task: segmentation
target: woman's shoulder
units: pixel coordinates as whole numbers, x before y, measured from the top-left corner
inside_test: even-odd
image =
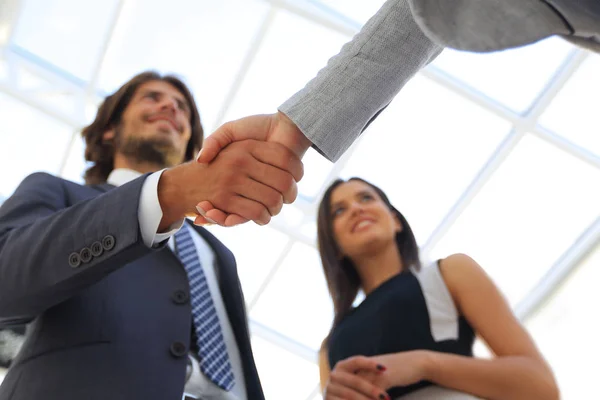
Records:
[[[466,254],[462,253],[456,253],[438,260],[439,268],[444,278],[463,278],[468,277],[474,274],[479,274],[483,273],[483,269],[481,267],[473,258]]]
[[[469,255],[462,253],[456,253],[439,260],[439,271],[446,285],[454,300],[457,301],[461,293],[468,291],[471,285],[476,285],[481,282],[490,280],[483,268]]]

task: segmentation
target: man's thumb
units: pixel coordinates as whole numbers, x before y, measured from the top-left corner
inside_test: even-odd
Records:
[[[224,146],[221,146],[216,138],[213,137],[216,133],[205,139],[202,148],[198,154],[196,161],[199,163],[210,163],[218,154]]]

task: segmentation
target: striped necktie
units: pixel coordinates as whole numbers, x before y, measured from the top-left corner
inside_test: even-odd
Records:
[[[178,256],[187,273],[190,287],[190,299],[192,310],[192,317],[196,332],[200,360],[199,361],[201,371],[213,382],[226,391],[230,391],[234,385],[235,381],[218,317],[201,263],[188,226],[185,224],[175,235],[175,240]]]

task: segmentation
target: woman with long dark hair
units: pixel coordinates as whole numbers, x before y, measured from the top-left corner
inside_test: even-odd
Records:
[[[558,390],[552,372],[526,331],[514,316],[499,290],[476,262],[465,254],[455,254],[430,264],[422,262],[413,232],[403,215],[391,205],[385,193],[373,185],[359,178],[353,178],[348,181],[337,180],[326,191],[319,207],[318,220],[318,244],[325,275],[334,306],[334,323],[320,351],[321,384],[325,400],[350,399],[479,399],[559,399]],[[473,358],[472,346],[477,333],[495,354],[491,359]],[[360,289],[366,297],[357,307],[352,306]]]

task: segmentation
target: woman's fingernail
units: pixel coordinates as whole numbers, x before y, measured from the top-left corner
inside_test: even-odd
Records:
[[[386,400],[387,397],[385,396],[387,395],[381,394],[380,393],[379,398],[382,400]]]
[[[376,368],[380,371],[385,371],[386,369],[386,367],[380,364],[378,364]]]
[[[198,153],[196,159],[197,162],[200,157],[202,153],[202,148]]]

